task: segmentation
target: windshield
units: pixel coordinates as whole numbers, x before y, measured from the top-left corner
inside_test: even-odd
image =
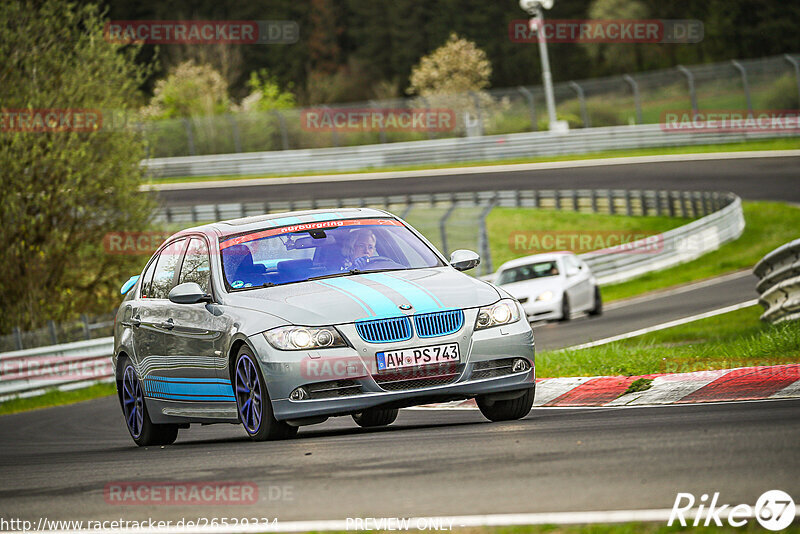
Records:
[[[220,245],[224,276],[227,285],[234,290],[284,284],[314,279],[377,271],[415,269],[444,265],[431,249],[399,221],[392,219],[351,219],[326,221],[265,229],[223,238]]]
[[[499,274],[497,284],[500,285],[532,279],[557,276],[559,272],[556,261],[547,261],[511,268],[504,270]]]

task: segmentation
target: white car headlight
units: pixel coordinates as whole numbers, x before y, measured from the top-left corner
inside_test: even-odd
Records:
[[[518,307],[515,301],[508,299],[504,299],[491,306],[479,308],[474,330],[477,330],[512,323],[519,320],[520,316]]]
[[[283,326],[264,332],[264,336],[271,345],[280,350],[306,350],[324,348],[340,347],[347,346],[343,338],[336,328],[332,327],[313,327],[291,326]]]
[[[552,299],[553,295],[552,291],[548,290],[538,295],[535,300],[538,301],[548,301]]]

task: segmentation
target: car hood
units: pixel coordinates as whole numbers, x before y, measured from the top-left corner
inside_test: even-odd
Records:
[[[232,305],[262,311],[281,318],[290,323],[310,326],[348,323],[360,320],[373,319],[434,312],[446,309],[476,307],[491,304],[500,298],[499,294],[490,284],[471,277],[450,267],[441,267],[345,276],[283,285],[274,287],[237,292],[230,295],[228,299]],[[399,307],[409,305],[411,309],[404,311]]]
[[[502,285],[500,287],[518,299],[525,298],[534,299],[540,294],[548,290],[553,292],[554,297],[563,292],[563,284],[561,278],[556,276],[544,278],[527,280]]]

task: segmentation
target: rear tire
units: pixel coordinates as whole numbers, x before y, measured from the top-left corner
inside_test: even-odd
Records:
[[[602,315],[603,307],[601,295],[600,291],[599,286],[595,286],[594,297],[594,307],[587,313],[591,316],[598,316]]]
[[[398,415],[399,409],[381,409],[373,408],[353,415],[353,420],[360,426],[366,428],[371,427],[386,426],[394,422]]]
[[[522,396],[512,399],[489,402],[485,396],[480,396],[475,399],[482,414],[488,419],[494,422],[500,421],[515,420],[523,418],[530,413],[534,399],[535,390],[532,386]]]
[[[122,406],[123,415],[131,437],[138,446],[168,445],[174,443],[177,438],[179,427],[175,424],[155,424],[151,422],[144,396],[141,382],[132,363],[126,358],[120,362],[123,372],[121,378],[117,380],[117,387]]]
[[[568,297],[566,293],[562,296],[562,314],[561,321],[566,322],[570,321],[571,310]]]
[[[247,346],[243,346],[238,353],[234,370],[233,384],[239,418],[245,430],[250,438],[255,441],[277,440],[293,437],[298,432],[298,427],[292,426],[282,421],[277,421],[274,416],[271,403],[261,371],[256,359]]]

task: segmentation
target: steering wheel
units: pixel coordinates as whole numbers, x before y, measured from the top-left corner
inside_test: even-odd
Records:
[[[353,264],[353,268],[357,269],[362,270],[368,265],[376,263],[391,263],[391,267],[397,266],[399,268],[403,268],[404,266],[398,263],[393,259],[385,256],[377,256],[369,257],[363,256],[354,260]]]

